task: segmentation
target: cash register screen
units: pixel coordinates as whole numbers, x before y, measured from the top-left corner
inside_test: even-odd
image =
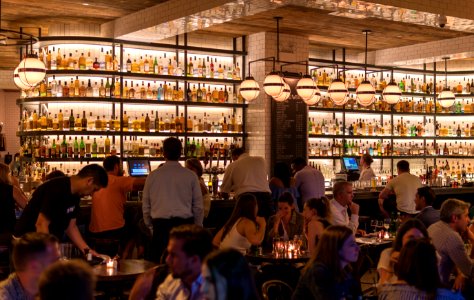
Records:
[[[128,165],[128,168],[130,176],[137,177],[143,176],[147,176],[150,172],[151,169],[149,160],[129,160],[127,161]]]
[[[352,157],[343,157],[343,161],[345,169],[348,171],[358,171],[359,169],[359,167],[356,158]]]

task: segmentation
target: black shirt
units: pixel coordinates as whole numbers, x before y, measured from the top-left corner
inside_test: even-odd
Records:
[[[38,187],[34,192],[30,201],[29,201],[16,225],[15,232],[15,236],[19,237],[28,232],[36,232],[36,223],[40,212],[50,221],[49,228],[49,232],[61,240],[69,224],[71,219],[75,219],[79,210],[80,197],[71,193],[71,182],[69,177],[62,177],[49,180]]]

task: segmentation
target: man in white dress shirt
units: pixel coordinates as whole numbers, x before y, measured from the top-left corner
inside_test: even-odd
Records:
[[[266,171],[265,160],[261,157],[253,156],[249,156],[242,147],[233,150],[232,155],[233,161],[226,169],[220,189],[222,197],[226,199],[231,191],[235,192],[235,197],[237,197],[241,194],[246,193],[251,193],[257,198],[258,206],[258,215],[266,218],[267,220],[274,212],[274,210],[271,198],[271,191],[268,184],[268,177]]]
[[[359,221],[359,205],[351,201],[354,196],[352,185],[350,182],[344,181],[339,181],[334,184],[333,189],[333,194],[334,198],[330,202],[330,208],[332,216],[332,225],[341,225],[349,227],[355,235],[358,231]],[[351,212],[351,216],[349,217],[347,209],[349,208]]]

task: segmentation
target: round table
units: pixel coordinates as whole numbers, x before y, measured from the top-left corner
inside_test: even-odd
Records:
[[[136,259],[123,259],[118,261],[117,269],[113,268],[107,268],[106,264],[102,264],[94,266],[93,270],[97,277],[99,282],[106,281],[124,281],[133,279],[156,265],[155,263],[149,261]]]
[[[266,253],[260,254],[250,253],[245,255],[249,262],[255,265],[259,265],[263,263],[282,264],[288,264],[305,263],[311,258],[309,254],[305,253],[300,255],[276,255],[272,253]]]

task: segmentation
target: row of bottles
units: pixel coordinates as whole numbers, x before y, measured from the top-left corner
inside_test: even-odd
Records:
[[[394,78],[402,92],[413,93],[432,94],[433,92],[440,93],[445,88],[446,84],[445,80],[439,80],[435,86],[433,78],[429,78],[429,82],[423,80],[423,76],[399,76],[397,73]],[[390,74],[381,74],[376,76],[375,74],[365,77],[364,72],[354,72],[348,71],[345,75],[345,84],[348,89],[357,89],[361,82],[366,78],[376,90],[383,91],[384,89],[391,80]],[[474,79],[459,78],[448,80],[447,85],[450,90],[454,93],[463,94],[474,94]],[[324,69],[314,69],[312,75],[314,80],[318,86],[328,87],[336,77],[332,69],[328,70]],[[339,79],[344,80],[342,73]]]
[[[182,76],[186,74],[194,77],[241,80],[241,71],[238,63],[233,64],[226,60],[217,61],[217,57],[205,57],[190,56],[187,65],[186,70],[184,70],[184,62],[175,56],[172,58],[168,57],[166,52],[155,55],[144,53],[138,55],[126,54],[126,59],[123,67],[120,66],[119,59],[112,50],[104,50],[103,46],[98,54],[92,51],[93,55],[91,56],[91,49],[78,49],[66,51],[54,46],[49,48],[40,48],[39,59],[43,61],[48,70],[93,70],[116,71],[163,75]]]
[[[32,138],[27,139],[22,146],[20,153],[22,157],[54,159],[61,158],[103,158],[110,155],[117,155],[117,147],[113,141],[107,136],[90,138],[90,136],[74,137],[63,135],[62,139],[58,136],[52,139],[45,137],[36,139]],[[222,140],[217,139],[212,143],[208,138],[196,139],[192,138],[192,141],[188,138],[185,145],[186,157],[226,157],[230,155],[229,151],[242,145],[242,140],[234,138],[232,142],[228,142],[227,137]],[[134,137],[124,137],[124,157],[163,157],[162,141],[150,142],[146,139]],[[184,139],[181,139],[182,144]]]
[[[310,156],[319,157],[327,157],[348,155],[355,156],[366,154],[373,156],[415,156],[419,155],[436,156],[461,156],[474,155],[474,145],[466,142],[462,143],[457,141],[453,142],[437,143],[408,142],[394,142],[393,144],[389,141],[384,141],[370,142],[359,140],[347,140],[343,141],[310,143],[308,146],[308,152]]]
[[[243,132],[242,118],[238,115],[238,119],[233,115],[211,115],[207,113],[200,115],[189,115],[186,121],[182,112],[180,116],[166,113],[160,115],[157,110],[150,113],[142,113],[140,117],[136,115],[133,119],[124,110],[123,119],[123,131],[150,132],[167,132],[180,133],[185,131],[190,132],[225,133],[239,133]],[[25,111],[19,130],[22,131],[48,131],[55,130],[78,131],[120,131],[120,118],[117,116],[94,116],[90,111],[88,118],[85,111],[82,112],[82,118],[79,113],[74,116],[74,111],[71,109],[69,117],[65,117],[61,108],[58,114],[51,115],[53,113],[38,115],[35,110],[30,114]]]
[[[141,81],[141,85],[132,81],[124,81],[123,94],[121,94],[121,85],[118,78],[114,81],[107,78],[104,85],[104,79],[100,79],[100,86],[96,80],[93,85],[91,79],[87,79],[87,86],[84,80],[80,81],[78,76],[67,81],[56,80],[54,74],[51,81],[44,80],[36,87],[26,93],[26,97],[89,97],[112,98],[139,99],[177,101],[182,101],[224,103],[243,103],[243,98],[235,94],[232,87],[223,86],[211,88],[211,85],[207,85],[198,83],[196,89],[196,84],[189,84],[185,92],[177,83],[174,87],[166,82],[157,84],[156,81],[154,83]]]

